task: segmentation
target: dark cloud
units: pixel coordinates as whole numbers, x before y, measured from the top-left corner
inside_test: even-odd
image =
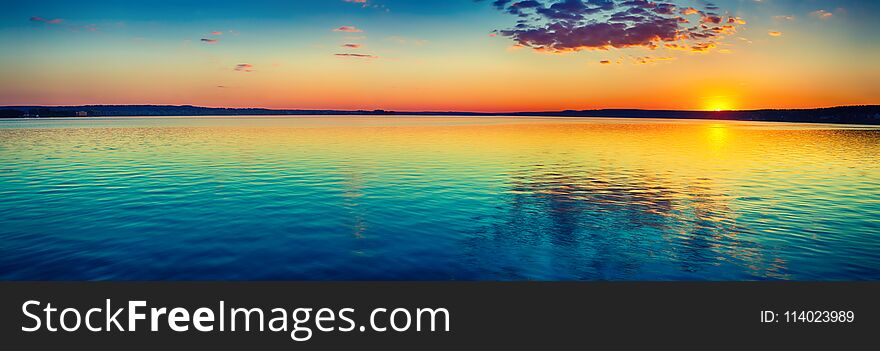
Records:
[[[357,58],[376,59],[379,57],[378,56],[366,54],[345,53],[338,53],[333,55],[338,57]]]
[[[687,6],[681,6],[672,1],[622,0],[531,0],[515,1],[497,0],[491,4],[503,12],[520,17],[513,28],[495,31],[512,39],[519,45],[541,51],[562,52],[598,49],[640,47],[653,49],[668,44],[689,48],[693,51],[704,51],[716,47],[716,42],[721,36],[734,33],[737,25],[746,23],[738,18],[721,15],[722,11],[714,4],[703,2],[703,10]],[[692,20],[698,25],[688,27]]]
[[[241,64],[237,64],[234,69],[235,71],[246,72],[253,72],[255,67],[251,64],[245,63]]]
[[[217,39],[211,39],[203,38],[199,40],[204,43],[213,44],[217,43],[220,41]]]
[[[37,16],[30,17],[30,21],[35,22],[40,22],[50,24],[60,24],[64,21],[61,19],[49,19]]]

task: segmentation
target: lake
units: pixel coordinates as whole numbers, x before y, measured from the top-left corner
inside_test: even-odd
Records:
[[[880,272],[880,127],[653,119],[478,117],[205,117],[0,120],[0,280],[879,280]]]

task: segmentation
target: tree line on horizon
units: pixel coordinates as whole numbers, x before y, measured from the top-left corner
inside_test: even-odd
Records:
[[[280,110],[257,108],[216,108],[192,106],[142,105],[87,105],[83,106],[16,106],[0,107],[0,118],[84,117],[160,116],[218,116],[301,115],[426,115],[440,116],[449,115],[480,116],[531,116],[590,117],[659,118],[732,120],[822,123],[859,124],[880,124],[880,105],[867,105],[806,109],[776,109],[717,111],[660,110],[625,109],[575,110],[532,112],[492,113],[445,111],[431,111],[409,112],[378,110]]]

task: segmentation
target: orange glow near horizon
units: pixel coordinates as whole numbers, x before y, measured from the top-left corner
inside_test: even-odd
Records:
[[[723,96],[713,97],[709,99],[704,110],[709,111],[721,112],[722,111],[727,111],[736,109],[735,105],[727,97]]]

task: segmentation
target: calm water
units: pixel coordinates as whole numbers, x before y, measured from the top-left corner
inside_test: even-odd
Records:
[[[337,280],[673,280],[688,279],[735,280],[879,280],[880,272],[880,129],[826,125],[660,120],[532,118],[476,118],[270,117],[266,118],[142,118],[30,120],[0,120],[0,279],[37,280],[274,280],[278,279]]]

